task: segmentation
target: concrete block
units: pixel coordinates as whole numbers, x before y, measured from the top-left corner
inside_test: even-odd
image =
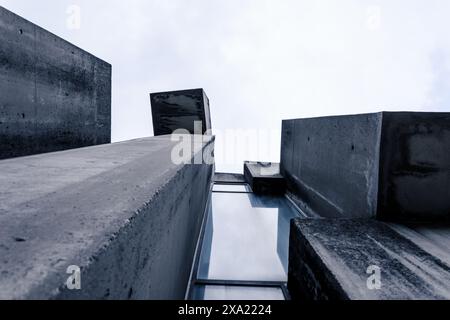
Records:
[[[381,114],[368,114],[337,117],[291,120],[283,121],[282,132],[281,167],[281,174],[285,177],[289,189],[300,208],[307,214],[314,216],[349,218],[358,217],[375,217],[377,208],[376,203],[378,184],[379,139],[381,128]]]
[[[375,300],[450,299],[450,255],[447,250],[443,257],[433,253],[440,247],[428,244],[424,246],[424,241],[417,236],[406,238],[386,224],[375,220],[359,219],[348,220],[342,219],[320,219],[310,220],[294,219],[291,224],[291,229],[288,285],[291,296],[295,300]],[[450,231],[450,227],[448,224],[445,228],[448,235]]]
[[[170,141],[170,137],[155,137],[119,143],[0,161],[0,295],[0,299],[183,299],[186,291],[197,242],[213,175],[213,165],[172,164],[171,153],[176,143]],[[65,273],[71,264],[81,267],[81,290],[70,290],[65,286],[69,275]],[[205,143],[194,150],[193,156],[213,146],[214,140],[212,136]]]
[[[15,157],[109,143],[111,139],[111,65],[95,57],[60,38],[1,7],[0,9],[0,159]]]
[[[309,214],[333,218],[376,218],[393,221],[433,221],[450,219],[450,154],[450,113],[434,113],[384,112],[372,114],[292,120],[283,121],[281,160],[281,173],[286,178],[289,191],[301,209]]]
[[[211,124],[209,100],[203,89],[193,89],[187,90],[157,93],[150,94],[153,119],[154,135],[156,136],[172,134],[176,129],[184,129],[193,134],[198,134],[195,130],[194,124],[197,120],[202,122],[202,134],[206,133],[206,131],[211,129]]]
[[[284,177],[280,173],[280,168],[278,163],[272,163],[250,162],[246,161],[244,164],[244,176],[246,181],[250,186],[255,194],[284,194],[286,189],[285,181]]]

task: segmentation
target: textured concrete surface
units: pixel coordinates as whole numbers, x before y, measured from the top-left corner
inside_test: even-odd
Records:
[[[289,190],[302,210],[309,214],[314,213],[324,217],[339,218],[371,218],[376,217],[383,220],[408,222],[450,220],[450,136],[450,113],[419,113],[409,112],[401,113],[383,112],[383,113],[309,119],[289,120],[283,123],[281,161],[281,172],[286,178]]]
[[[382,222],[363,219],[346,220],[342,219],[327,219],[305,220],[297,219],[292,221],[291,230],[289,272],[289,289],[293,299],[342,300],[340,299],[365,300],[423,299],[450,299],[450,270],[448,246],[443,247],[432,240],[436,235],[432,227],[422,225],[422,235],[416,230],[406,226],[397,226],[393,228]],[[367,269],[372,266],[380,267],[380,289],[369,288],[367,282],[373,273],[368,274]],[[439,227],[441,231],[440,236],[445,238],[444,243],[449,243],[450,225]]]
[[[174,143],[167,137],[156,137],[125,142],[0,161],[0,295],[1,299],[184,299],[194,253],[213,173],[213,165],[173,165],[170,158]],[[64,286],[69,275],[65,273],[70,265],[81,266],[81,290],[70,291]],[[204,144],[209,146],[214,142],[212,138]]]
[[[295,199],[300,208],[308,215],[316,214],[325,217],[353,218],[374,217],[376,213],[376,201],[378,186],[379,139],[381,127],[380,114],[361,115],[292,120],[283,121],[281,155],[281,173],[286,179],[289,190],[295,195]]]
[[[450,223],[446,222],[440,222],[438,223],[419,223],[407,224],[389,223],[389,226],[406,238],[413,242],[422,249],[437,257],[448,265],[450,265]]]
[[[450,220],[450,113],[383,113],[383,127],[381,140],[380,167],[380,186],[378,200],[378,207],[379,217],[384,220],[397,221],[425,221]]]
[[[202,121],[202,134],[211,129],[211,121],[209,100],[203,89],[194,89],[190,90],[185,90],[150,94],[152,110],[154,134],[156,136],[172,134],[176,129],[184,129],[193,134],[200,134],[195,129],[194,125],[196,121]]]
[[[1,7],[0,9],[0,159],[68,149],[107,143],[111,142],[111,65],[97,58],[56,36]]]
[[[244,176],[246,181],[250,186],[255,194],[284,194],[286,189],[286,185],[284,177],[280,173],[280,165],[277,163],[270,163],[252,162],[246,161],[244,164]]]

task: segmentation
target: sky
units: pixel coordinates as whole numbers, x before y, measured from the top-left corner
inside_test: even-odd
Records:
[[[203,87],[211,101],[212,124],[216,135],[216,171],[221,172],[242,172],[243,160],[280,161],[281,120],[285,119],[385,111],[450,111],[450,1],[445,0],[170,0],[0,0],[1,5],[82,48],[113,65],[112,136],[114,142],[153,135],[149,93]]]

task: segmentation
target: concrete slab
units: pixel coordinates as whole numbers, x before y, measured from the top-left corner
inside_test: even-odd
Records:
[[[252,162],[246,161],[244,164],[244,176],[246,181],[250,186],[255,194],[284,194],[286,189],[286,185],[284,177],[280,173],[280,167],[278,163],[272,163]]]
[[[97,58],[49,32],[1,7],[0,9],[0,159],[15,157],[109,143],[111,142],[111,65]]]
[[[154,135],[156,136],[172,134],[176,129],[184,129],[193,134],[199,134],[199,132],[195,132],[194,122],[198,121],[202,121],[201,133],[204,134],[211,129],[211,123],[209,99],[203,89],[194,89],[190,90],[186,90],[156,93],[150,94],[153,119]]]
[[[176,143],[170,141],[170,137],[158,137],[0,161],[0,168],[0,299],[183,299],[188,281],[194,253],[213,174],[213,165],[174,165],[171,161],[171,151]],[[69,275],[65,273],[70,265],[81,266],[81,290],[69,290],[65,285]],[[211,138],[196,150],[196,154],[214,142]]]
[[[292,221],[291,230],[289,272],[289,289],[293,299],[339,300],[343,299],[362,300],[426,299],[450,299],[450,268],[448,247],[436,255],[439,248],[428,241],[428,248],[424,244],[424,240],[417,236],[406,237],[392,228],[387,224],[373,220],[317,219],[302,220],[297,219]],[[380,288],[374,287],[371,277],[374,273],[374,266],[380,269]],[[450,226],[445,226],[446,242],[449,242]]]

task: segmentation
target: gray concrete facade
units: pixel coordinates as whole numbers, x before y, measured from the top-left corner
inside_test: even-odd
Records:
[[[281,160],[281,172],[287,181],[288,187],[298,205],[308,214],[331,218],[375,218],[393,221],[433,221],[450,219],[450,129],[450,113],[409,113],[383,112],[371,114],[291,120],[283,121]]]
[[[111,143],[111,65],[97,58],[34,24],[0,6],[0,159],[69,149],[107,143]]]
[[[184,299],[194,257],[194,253],[211,185],[214,165],[172,164],[171,153],[176,143],[171,141],[169,137],[155,137],[118,143],[0,161],[0,295],[0,299]],[[70,290],[65,286],[69,275],[65,272],[71,264],[81,267],[81,290]],[[193,156],[214,147],[214,138],[210,137],[193,151]]]

